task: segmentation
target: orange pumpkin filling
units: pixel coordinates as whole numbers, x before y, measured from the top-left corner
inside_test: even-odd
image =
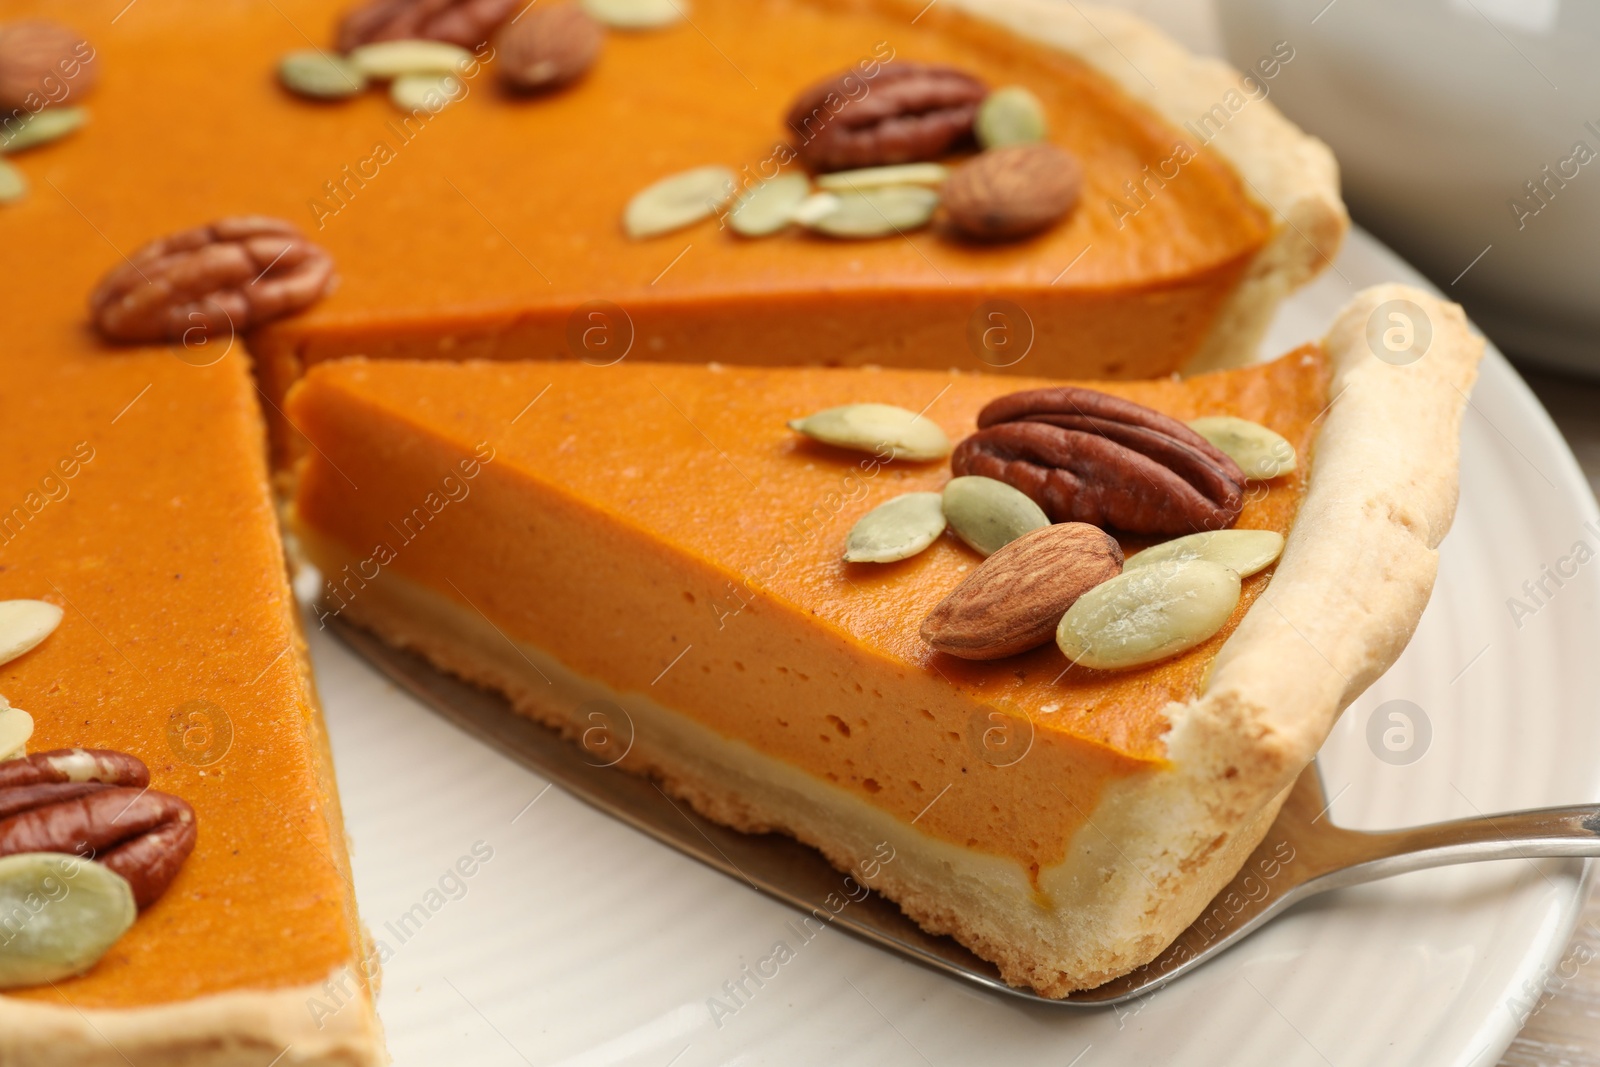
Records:
[[[198,814],[199,843],[170,888],[87,975],[48,988],[7,991],[6,995],[66,1003],[83,1010],[180,1001],[211,993],[321,983],[340,967],[355,966],[361,955],[342,822],[266,479],[260,420],[247,364],[238,353],[208,368],[188,367],[163,350],[50,352],[25,345],[7,367],[8,385],[0,404],[8,441],[0,462],[0,598],[48,599],[66,611],[60,627],[40,647],[0,668],[0,693],[37,720],[30,751],[83,746],[126,750],[149,766],[153,788],[185,798]],[[209,432],[196,433],[195,418],[204,417]]]
[[[103,75],[87,128],[22,160],[35,191],[5,215],[11,253],[50,248],[50,270],[9,270],[19,307],[70,307],[72,314],[47,316],[42,330],[59,339],[75,332],[82,296],[117,257],[154,236],[245,211],[292,220],[334,256],[342,287],[307,315],[266,328],[251,343],[272,405],[307,365],[336,356],[564,358],[574,350],[574,311],[605,300],[626,312],[611,321],[637,359],[789,364],[862,364],[989,369],[978,353],[988,301],[1007,300],[1026,308],[1033,353],[1010,371],[1059,377],[1142,378],[1173,372],[1193,353],[1272,225],[1233,172],[1207,148],[1182,166],[1182,181],[1153,180],[1184,136],[1079,61],[956,11],[889,0],[698,0],[692,23],[646,34],[610,33],[596,69],[567,91],[534,100],[509,99],[495,87],[492,64],[467,81],[468,97],[432,117],[403,116],[380,90],[333,106],[294,98],[274,81],[279,56],[329,38],[339,6],[320,0],[242,6],[178,0],[119,16],[122,0],[85,0],[74,16],[92,35]],[[789,134],[782,121],[796,92],[823,76],[886,56],[959,66],[994,86],[1025,85],[1044,101],[1053,141],[1077,155],[1086,174],[1080,207],[1066,222],[1030,241],[997,246],[962,243],[929,230],[882,240],[842,242],[797,234],[743,241],[709,222],[657,240],[628,240],[619,222],[628,199],[656,178],[702,164],[725,164],[752,181],[771,174]],[[26,0],[12,13],[60,17],[53,5]],[[152,128],[183,132],[152,143]]]
[[[328,609],[366,619],[366,585],[397,574],[490,619],[501,631],[620,693],[642,693],[712,729],[853,791],[863,800],[948,841],[1012,859],[1031,872],[1056,864],[1107,782],[1163,760],[1164,706],[1194,696],[1218,647],[1269,578],[1251,577],[1231,621],[1216,637],[1178,657],[1140,670],[1110,673],[1072,667],[1052,645],[1000,661],[976,664],[929,650],[916,624],[979,560],[948,536],[914,558],[887,565],[845,564],[839,559],[849,527],[871,507],[903,492],[939,489],[950,476],[946,464],[886,463],[800,439],[786,421],[831,406],[869,400],[922,410],[955,439],[972,431],[977,410],[997,395],[1044,382],[932,372],[721,369],[639,365],[513,364],[345,361],[316,368],[290,396],[290,414],[315,445],[301,472],[296,514],[328,579]],[[1268,424],[1308,457],[1327,389],[1321,350],[1308,347],[1267,365],[1176,381],[1098,386],[1180,418],[1229,413]],[[1288,477],[1254,487],[1237,526],[1287,532],[1304,489],[1309,463]],[[1032,745],[1027,760],[1011,760],[1004,744]]]
[[[1153,192],[1145,168],[1169,167],[1180,135],[1079,61],[957,12],[934,7],[912,23],[920,5],[883,0],[708,0],[695,6],[694,25],[643,35],[610,34],[599,65],[573,89],[533,104],[505,102],[485,83],[403,143],[387,101],[360,100],[366,133],[297,190],[313,199],[313,219],[301,199],[282,210],[332,251],[346,282],[338,295],[303,317],[267,328],[256,345],[274,399],[309,365],[336,356],[559,358],[585,354],[574,310],[596,300],[610,303],[611,354],[631,339],[633,358],[777,365],[831,364],[994,369],[1011,358],[983,360],[972,337],[991,325],[979,308],[1001,299],[1025,306],[1034,354],[1013,372],[1055,376],[1146,378],[1174,372],[1196,349],[1222,302],[1271,230],[1229,167],[1205,150],[1183,166],[1183,178]],[[739,239],[710,222],[652,240],[630,240],[620,230],[621,209],[636,192],[661,176],[712,163],[732,167],[745,183],[771,176],[785,155],[783,118],[795,93],[824,76],[888,57],[955,65],[994,86],[1024,84],[1042,98],[1054,142],[1076,154],[1086,172],[1080,207],[1065,223],[1028,242],[998,246],[964,243],[925,230],[902,238],[841,242],[794,233],[757,240]],[[510,144],[526,146],[527,165],[461,169],[458,162]],[[395,149],[393,162],[369,164],[377,139]],[[407,225],[395,226],[387,204],[407,212]],[[234,203],[281,204],[282,195]]]
[[[418,538],[397,569],[430,584],[448,575],[518,637],[622,688],[644,686],[685,647],[696,646],[655,690],[716,729],[832,779],[904,819],[921,812],[945,782],[965,781],[918,824],[1036,868],[1060,858],[1071,820],[1050,818],[1044,790],[1058,784],[1086,811],[1110,779],[1161,759],[1159,705],[1194,692],[1216,643],[1134,677],[1058,676],[1063,662],[1048,648],[992,669],[932,655],[918,643],[913,621],[973,559],[943,543],[916,560],[872,571],[836,561],[844,532],[857,513],[892,492],[938,485],[944,473],[898,464],[867,475],[843,455],[793,441],[783,418],[859,396],[858,380],[824,372],[712,374],[633,359],[986,367],[969,341],[979,307],[995,299],[1025,303],[1034,331],[1033,357],[1012,369],[1111,377],[1160,376],[1194,351],[1271,226],[1231,171],[1205,151],[1134,214],[1106,208],[1172,154],[1175,132],[1079,62],[957,13],[893,0],[697,0],[694,22],[661,33],[610,36],[600,65],[571,91],[534,102],[507,100],[478,77],[467,99],[426,120],[403,116],[379,92],[336,106],[307,104],[284,93],[271,74],[281,54],[329,37],[336,6],[308,0],[245,5],[84,0],[71,16],[93,32],[102,78],[91,123],[73,137],[28,153],[32,194],[6,209],[7,387],[0,408],[12,442],[0,459],[0,597],[40,597],[63,605],[61,630],[36,651],[0,669],[0,691],[39,721],[33,749],[85,744],[128,750],[150,766],[155,787],[188,799],[200,817],[200,844],[168,894],[85,977],[10,996],[112,1008],[319,982],[361,957],[341,821],[260,459],[259,394],[270,422],[307,366],[349,355],[562,358],[571,352],[575,309],[596,299],[625,310],[633,360],[627,366],[506,366],[405,447],[420,464],[452,456],[480,433],[503,449],[455,524],[467,553]],[[795,90],[821,76],[886,53],[970,70],[992,85],[1025,84],[1044,100],[1054,139],[1085,163],[1082,207],[1065,224],[1033,240],[999,249],[933,234],[842,244],[794,234],[743,242],[709,224],[657,241],[630,241],[619,230],[622,205],[643,185],[674,170],[720,162],[760,178]],[[82,298],[117,256],[149,238],[243,210],[293,219],[332,254],[342,288],[302,316],[249,339],[261,390],[250,381],[239,340],[112,352],[86,335]],[[376,397],[349,398],[360,365],[334,364],[296,399],[293,415],[362,485],[362,507],[340,514],[331,472],[314,456],[301,507],[308,520],[361,554],[415,504],[409,482],[372,460],[366,433],[394,423]],[[1180,417],[1223,410],[1267,422],[1304,449],[1324,388],[1316,355],[1177,385],[1166,381],[1116,390]],[[605,582],[554,586],[531,612],[528,585],[500,584],[488,562],[508,550],[477,540],[462,516],[503,506],[506,523],[573,523],[575,564],[605,564]],[[933,413],[953,431],[989,397],[1028,383],[905,371],[869,378],[875,398]],[[1002,776],[971,754],[992,713],[1028,722],[1037,736],[1026,774]],[[1303,474],[1270,488],[1240,524],[1285,528],[1300,494]],[[511,423],[503,388],[560,380],[538,415]],[[673,493],[648,491],[651,465],[675,453]],[[401,393],[446,367],[398,369]],[[12,17],[57,16],[55,4],[23,0]],[[230,747],[210,764],[221,722],[232,730]]]

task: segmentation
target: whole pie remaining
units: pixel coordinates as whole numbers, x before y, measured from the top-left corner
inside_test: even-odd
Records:
[[[532,101],[500,97],[485,80],[440,114],[399,113],[378,93],[329,107],[289,97],[271,79],[278,58],[330,30],[339,8],[323,0],[240,6],[185,0],[130,9],[120,0],[86,0],[68,16],[90,35],[100,84],[72,136],[14,157],[32,192],[5,207],[0,255],[8,314],[0,595],[56,603],[65,621],[48,643],[0,667],[0,692],[34,715],[33,750],[113,747],[146,764],[153,788],[185,798],[200,818],[195,850],[166,892],[84,976],[0,995],[0,1061],[21,1063],[378,1063],[384,1054],[371,999],[383,946],[368,944],[356,919],[334,783],[259,456],[263,411],[285,459],[284,392],[310,365],[352,354],[453,359],[569,357],[596,301],[622,312],[632,360],[877,364],[1137,378],[1244,354],[1281,295],[1316,272],[1335,251],[1345,226],[1332,159],[1226,67],[1189,56],[1134,19],[1085,5],[867,2],[698,0],[692,24],[609,38],[599,64],[564,92]],[[1038,238],[991,247],[921,234],[870,242],[837,242],[793,234],[748,243],[706,224],[676,240],[630,241],[618,226],[623,204],[649,179],[709,163],[757,170],[787,134],[780,119],[794,94],[820,77],[887,55],[902,61],[952,64],[996,87],[1020,84],[1044,102],[1052,136],[1085,166],[1081,210]],[[84,294],[149,238],[244,212],[287,218],[333,257],[341,284],[309,313],[241,336],[186,332],[167,348],[108,348],[84,329]],[[998,299],[1022,310],[1033,340],[1027,359],[1003,367],[973,344]],[[22,0],[6,17],[64,17],[46,0]],[[719,619],[733,618],[738,599],[715,601]],[[1013,854],[1047,853],[1014,834]]]
[[[633,359],[958,368],[1058,377],[1148,378],[1250,352],[1280,298],[1319,271],[1335,256],[1347,224],[1332,155],[1278,114],[1261,68],[1247,81],[1219,62],[1191,55],[1125,12],[1043,0],[970,0],[932,5],[906,0],[695,0],[691,21],[642,33],[611,33],[593,70],[561,91],[532,98],[500,92],[493,62],[463,80],[466,96],[435,114],[403,114],[379,91],[334,104],[296,98],[274,81],[283,54],[330,43],[342,5],[325,0],[239,6],[180,0],[124,18],[118,0],[87,0],[73,11],[106,73],[89,104],[92,120],[72,137],[16,157],[34,191],[5,212],[9,249],[50,248],[53,279],[75,299],[140,243],[224,216],[255,213],[289,220],[333,256],[340,287],[308,314],[268,326],[249,338],[275,436],[288,431],[275,410],[291,382],[317,361],[355,354],[417,358],[561,358],[582,354],[587,315],[607,304],[617,346]],[[741,184],[767,177],[792,154],[789,105],[809,84],[892,57],[892,63],[948,64],[998,90],[1021,85],[1043,101],[1051,141],[1079,160],[1084,182],[1076,213],[1043,235],[1002,245],[951,240],[931,230],[865,242],[793,233],[747,241],[708,221],[666,237],[630,240],[620,224],[628,199],[656,179],[704,165],[729,167]],[[1009,311],[1016,345],[998,356],[978,343],[996,311]],[[44,0],[22,0],[16,16],[67,17]],[[1294,76],[1292,49],[1261,62],[1277,78]]]
[[[339,801],[269,488],[261,417],[248,364],[237,351],[206,367],[187,366],[164,348],[106,351],[84,343],[39,344],[51,321],[35,316],[17,330],[7,351],[0,409],[6,444],[0,455],[0,599],[45,599],[61,609],[60,624],[45,642],[0,666],[0,694],[33,717],[30,753],[78,749],[118,749],[148,766],[151,790],[181,796],[199,818],[194,850],[170,886],[94,966],[81,976],[0,992],[0,1063],[21,1065],[254,1064],[371,1064],[381,1061],[381,1036],[372,1004],[379,959],[357,920]],[[0,954],[14,947],[10,937],[49,910],[0,913]],[[0,787],[0,807],[9,808],[13,792]],[[0,817],[0,837],[14,824]]]
[[[354,360],[317,367],[290,394],[289,413],[315,446],[301,468],[294,511],[300,539],[326,579],[321,613],[351,620],[461,676],[504,692],[520,711],[580,738],[603,712],[625,768],[652,774],[707,816],[746,830],[783,830],[816,847],[843,870],[861,866],[886,841],[895,855],[872,882],[930,931],[949,933],[998,965],[1007,980],[1055,997],[1111,979],[1155,957],[1234,873],[1343,708],[1399,655],[1426,604],[1456,499],[1459,421],[1482,349],[1456,306],[1395,285],[1363,292],[1339,317],[1325,340],[1266,364],[1178,380],[1093,385],[1180,420],[1233,416],[1269,426],[1295,449],[1295,469],[1246,492],[1236,526],[1287,535],[1277,567],[1245,579],[1237,608],[1216,636],[1171,659],[1126,671],[1093,670],[1069,662],[1054,645],[983,662],[933,652],[916,625],[980,560],[950,536],[896,564],[845,563],[839,558],[851,526],[877,503],[948,483],[947,465],[852,452],[797,437],[787,422],[836,406],[878,402],[924,414],[953,440],[973,432],[979,412],[998,397],[1051,383],[946,372]],[[1408,300],[1432,331],[1425,355],[1400,363],[1371,338],[1369,323]]]

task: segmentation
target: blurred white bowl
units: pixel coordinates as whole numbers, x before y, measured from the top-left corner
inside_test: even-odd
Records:
[[[1510,352],[1540,362],[1600,375],[1600,1],[1586,0],[1217,0],[1222,31],[1230,60],[1244,70],[1283,40],[1294,49],[1294,58],[1270,85],[1271,97],[1286,114],[1331,145],[1342,166],[1347,200],[1357,218],[1430,275]]]

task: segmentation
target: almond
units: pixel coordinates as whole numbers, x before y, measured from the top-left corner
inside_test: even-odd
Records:
[[[969,237],[985,240],[1012,239],[1041,231],[1068,215],[1079,201],[1083,174],[1075,157],[1059,147],[1043,142],[991,148],[956,170],[943,187],[943,203],[951,226]]]
[[[561,87],[576,81],[592,67],[598,57],[604,34],[602,24],[576,4],[563,4],[555,7],[529,10],[501,30],[495,41],[501,78],[509,88],[521,92],[541,92]]]
[[[1017,654],[1050,642],[1064,614],[1084,593],[1122,573],[1123,556],[1117,541],[1099,528],[1085,523],[1063,523],[1032,531],[993,553],[924,619],[920,635],[931,647],[965,659],[990,660]]]
[[[82,96],[92,88],[98,77],[95,50],[73,30],[53,22],[42,20],[24,20],[0,25],[0,110],[11,111],[22,109],[32,112],[52,103],[59,104],[70,96]]]

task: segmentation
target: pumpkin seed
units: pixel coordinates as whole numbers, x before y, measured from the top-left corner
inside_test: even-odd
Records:
[[[735,232],[748,237],[766,236],[778,232],[791,224],[793,211],[806,199],[810,189],[810,180],[803,174],[781,174],[741,194],[728,215],[729,225]]]
[[[1295,449],[1285,438],[1266,427],[1252,421],[1232,416],[1211,416],[1190,420],[1189,426],[1236,462],[1248,479],[1266,481],[1294,471],[1297,461]]]
[[[915,492],[896,497],[867,512],[850,530],[843,559],[847,562],[885,563],[905,559],[924,551],[942,534],[946,526],[941,494],[933,492]]]
[[[1066,612],[1056,630],[1057,645],[1070,660],[1085,667],[1104,670],[1127,669],[1170,658],[1213,637],[1229,619],[1240,598],[1240,576],[1228,567],[1203,559],[1188,559],[1168,566],[1147,566],[1128,570],[1083,594]]]
[[[877,403],[862,403],[831,408],[788,423],[790,428],[811,438],[839,447],[878,454],[883,458],[929,461],[945,458],[951,451],[950,441],[942,429],[927,417],[896,406]]]
[[[77,130],[88,121],[88,111],[82,107],[62,107],[45,109],[24,117],[18,122],[9,124],[6,132],[0,135],[0,152],[13,153],[52,142]]]
[[[4,664],[34,648],[54,631],[64,615],[60,607],[43,601],[18,599],[0,601],[0,664]]]
[[[992,92],[981,104],[974,120],[974,130],[979,144],[985,149],[1017,144],[1026,144],[1044,141],[1048,131],[1047,119],[1043,105],[1036,95],[1021,86],[1010,86]]]
[[[676,23],[687,17],[688,0],[580,0],[580,6],[595,19],[611,28],[625,30],[644,30],[662,28]]]
[[[27,193],[28,185],[22,173],[14,166],[0,159],[0,204],[15,202],[23,198]]]
[[[931,220],[939,202],[939,192],[921,186],[896,185],[824,194],[836,198],[830,210],[812,215],[803,203],[796,219],[807,227],[830,236],[845,238],[870,238],[886,236],[922,227]]]
[[[942,495],[944,513],[951,527],[964,542],[986,557],[1025,534],[1051,524],[1048,517],[1032,499],[1007,483],[981,476],[961,476],[948,482]]]
[[[1244,578],[1260,572],[1277,560],[1284,546],[1284,537],[1275,531],[1261,530],[1219,530],[1192,534],[1153,546],[1128,557],[1123,565],[1125,570],[1154,565],[1202,559],[1226,566]]]
[[[624,215],[624,228],[628,235],[636,239],[660,235],[680,229],[713,215],[725,205],[732,195],[736,177],[733,171],[723,166],[711,165],[689,170],[663,178],[637,194],[627,205]]]
[[[0,762],[21,757],[26,754],[26,745],[32,734],[34,727],[33,719],[28,713],[19,708],[11,707],[0,696]]]
[[[355,70],[367,78],[385,80],[412,74],[450,74],[470,67],[473,61],[471,54],[459,46],[435,40],[394,40],[363,45],[351,50],[345,59]]]
[[[76,976],[89,970],[128,929],[138,916],[129,882],[107,868],[72,855],[57,853],[21,853],[0,859],[0,914],[9,917],[0,933],[0,989],[36,986]]]
[[[278,74],[283,85],[296,94],[316,99],[329,100],[347,98],[361,93],[367,86],[367,76],[342,57],[313,49],[291,51],[280,60]]]
[[[791,221],[809,228],[822,218],[837,210],[840,203],[840,196],[830,192],[819,192],[811,195],[794,208],[791,214]]]
[[[395,78],[390,87],[391,101],[402,110],[413,113],[420,110],[435,114],[465,96],[466,88],[455,74],[408,74]]]
[[[907,164],[882,166],[835,172],[822,175],[817,178],[817,185],[824,190],[856,190],[895,185],[934,186],[942,184],[950,175],[949,167],[937,163],[926,162]]]

